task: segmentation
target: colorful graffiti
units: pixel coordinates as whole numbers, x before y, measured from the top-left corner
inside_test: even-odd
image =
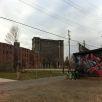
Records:
[[[77,59],[77,67],[75,68],[79,68],[80,73],[90,75],[88,76],[98,77],[102,77],[102,63],[100,58],[96,56],[95,56],[92,54],[87,54],[84,56],[80,56],[82,57],[78,56],[76,57]]]

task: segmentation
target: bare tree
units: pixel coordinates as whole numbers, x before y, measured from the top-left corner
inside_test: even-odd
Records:
[[[18,26],[12,26],[8,33],[6,34],[5,41],[8,43],[13,45],[15,43],[13,42],[17,42],[19,38],[20,34],[20,32]]]

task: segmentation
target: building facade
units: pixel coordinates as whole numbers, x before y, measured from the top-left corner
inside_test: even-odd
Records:
[[[32,40],[32,51],[34,51],[34,53],[39,53],[40,55],[40,60],[42,67],[58,67],[63,66],[64,56],[64,49],[63,51],[64,47],[64,41],[62,40],[56,40],[42,39],[38,37],[34,37]]]
[[[30,51],[31,53],[30,49],[25,49],[27,48],[20,47],[19,52],[19,60],[21,63],[21,67],[24,68],[29,66],[30,64]]]
[[[5,71],[11,68],[15,69],[15,71],[18,63],[18,60],[21,64],[21,67],[24,68],[28,66],[29,66],[30,62],[30,51],[31,53],[30,49],[20,47],[20,43],[19,42],[15,42],[13,47],[13,45],[10,45],[5,43],[1,43],[0,41],[0,71],[4,70]]]
[[[14,47],[11,45],[5,43],[1,43],[0,41],[0,70],[5,70],[5,71],[9,68],[13,67],[14,65]]]
[[[26,48],[20,47],[20,43],[18,42],[14,42],[14,46],[12,45],[11,45],[4,43],[0,42],[0,71],[3,70],[7,70],[9,68],[15,69],[16,70],[18,62],[22,63],[21,64],[21,68],[25,68],[30,67],[37,68],[41,67],[39,68],[57,67],[63,66],[64,56],[64,44],[63,40],[55,40],[43,39],[36,37],[35,36],[32,40],[32,50]]]
[[[40,68],[41,66],[40,58],[40,54],[38,53],[33,52],[35,51],[31,51],[30,56],[31,66],[34,68]]]

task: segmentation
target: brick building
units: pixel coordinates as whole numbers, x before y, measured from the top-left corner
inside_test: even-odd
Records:
[[[41,67],[40,56],[40,54],[38,53],[34,53],[36,52],[32,51],[31,50],[30,55],[31,66],[35,68]]]
[[[8,68],[10,71],[10,69],[12,70],[16,70],[16,68],[19,61],[21,64],[21,68],[27,68],[27,66],[30,67],[28,66],[33,67],[39,67],[40,65],[40,55],[36,53],[33,53],[33,51],[29,49],[21,47],[20,48],[20,44],[19,42],[15,42],[13,47],[13,45],[10,45],[5,43],[1,43],[0,41],[0,71],[5,71],[7,70],[8,72]]]
[[[26,48],[20,47],[20,43],[19,42],[15,42],[13,47],[13,45],[10,45],[5,43],[1,43],[0,41],[0,71],[3,70],[8,70],[6,69],[10,68],[17,70],[16,69],[18,62],[20,62],[22,68],[26,68],[28,66],[35,68],[40,67],[58,67],[63,66],[64,57],[63,44],[63,40],[55,40],[43,39],[36,37],[35,36],[32,40],[32,50]]]
[[[30,63],[30,49],[28,49],[20,47],[18,42],[15,42],[14,46],[12,45],[7,44],[5,43],[1,43],[0,41],[0,70],[3,70],[1,69],[5,70],[10,67],[11,68],[13,68],[17,66],[17,62],[18,60],[22,62],[22,65],[20,66],[24,67]],[[14,54],[17,53],[16,55]]]
[[[40,60],[42,67],[58,67],[63,66],[64,57],[64,53],[63,48],[64,50],[64,44],[63,40],[56,40],[42,39],[38,37],[34,37],[32,40],[32,51],[34,51],[34,53],[39,53],[40,55]]]
[[[29,66],[30,62],[30,51],[31,53],[30,49],[25,49],[27,48],[20,47],[19,52],[19,60],[21,63],[22,68],[26,68],[24,67]]]
[[[0,67],[1,69],[0,70],[5,70],[10,67],[13,67],[14,65],[14,47],[11,45],[5,43],[1,43],[0,41]]]

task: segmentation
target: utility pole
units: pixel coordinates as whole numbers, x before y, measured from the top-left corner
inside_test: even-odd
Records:
[[[59,47],[58,45],[59,49],[59,69],[60,67],[60,40],[59,43]]]
[[[71,69],[70,66],[70,31],[68,29],[68,39],[69,51],[69,71]]]
[[[69,51],[69,59],[70,61],[70,31],[68,29],[68,37],[69,39],[68,39]]]

